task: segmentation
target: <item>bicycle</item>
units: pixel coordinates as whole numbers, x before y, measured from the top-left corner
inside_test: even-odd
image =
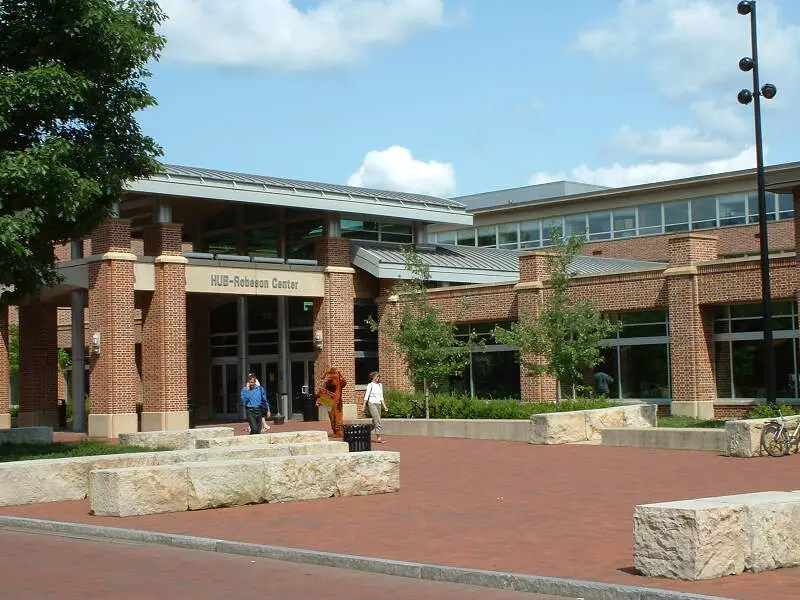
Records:
[[[409,410],[406,415],[406,418],[412,419],[415,418],[425,418],[425,408],[413,399],[410,399],[411,406]]]
[[[776,419],[765,424],[761,436],[761,445],[768,455],[774,457],[780,457],[789,454],[791,445],[797,451],[800,444],[800,419],[798,419],[796,425],[791,433],[788,433],[790,427],[788,424],[788,419],[784,416],[779,408],[780,421]]]

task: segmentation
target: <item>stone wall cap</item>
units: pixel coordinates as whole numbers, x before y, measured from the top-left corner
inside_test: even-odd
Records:
[[[514,290],[539,289],[543,289],[545,284],[541,281],[528,281],[526,282],[521,282],[514,285]]]
[[[675,235],[668,238],[668,243],[673,243],[690,239],[691,239],[718,241],[718,236],[710,234],[704,234],[691,232],[683,234]]]
[[[351,267],[330,266],[326,266],[324,269],[324,273],[332,273],[351,274],[355,274],[355,269]]]
[[[686,265],[684,266],[670,267],[664,270],[662,274],[666,277],[675,276],[698,275],[698,269],[696,265]]]
[[[161,255],[154,258],[156,259],[153,261],[157,264],[161,263],[162,264],[188,264],[188,260],[186,257],[175,255]]]

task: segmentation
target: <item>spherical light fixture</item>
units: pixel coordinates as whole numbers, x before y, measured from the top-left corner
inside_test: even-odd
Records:
[[[752,11],[752,5],[751,1],[747,0],[743,0],[738,3],[737,10],[740,15],[744,16],[749,15]]]
[[[737,98],[740,104],[747,105],[751,103],[753,99],[753,95],[750,90],[743,89],[738,93]]]
[[[762,96],[768,100],[774,98],[777,93],[777,89],[775,85],[769,83],[762,86],[761,91]]]
[[[739,67],[741,71],[747,72],[751,71],[754,67],[754,62],[752,58],[748,57],[743,57],[739,62]]]

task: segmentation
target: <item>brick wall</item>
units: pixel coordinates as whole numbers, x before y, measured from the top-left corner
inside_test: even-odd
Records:
[[[412,392],[414,388],[404,359],[398,351],[398,347],[390,338],[388,322],[398,322],[401,316],[399,303],[388,295],[383,295],[378,300],[378,321],[379,325],[378,336],[379,347],[378,351],[379,357],[379,365],[384,385],[388,389],[393,389],[406,392]]]
[[[332,238],[324,237],[315,241],[315,257],[319,264],[328,266],[351,267],[351,244],[349,239],[343,238]]]
[[[58,382],[56,306],[52,304],[32,304],[19,307],[20,334],[19,347],[20,369],[20,413],[35,413],[39,414],[43,411],[57,411]],[[39,424],[38,417],[30,421],[25,421],[26,425]]]
[[[692,265],[701,261],[710,261],[718,259],[717,248],[717,238],[713,236],[694,234],[670,237],[668,243],[668,256],[670,265],[675,266]]]

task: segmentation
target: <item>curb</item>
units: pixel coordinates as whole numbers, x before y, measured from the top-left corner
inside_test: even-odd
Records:
[[[453,567],[299,549],[288,548],[183,535],[17,517],[0,516],[0,529],[21,531],[49,535],[69,535],[102,540],[120,540],[237,555],[361,571],[430,581],[460,584],[511,591],[552,595],[589,600],[732,600],[720,597],[690,594],[653,588],[549,577]]]

